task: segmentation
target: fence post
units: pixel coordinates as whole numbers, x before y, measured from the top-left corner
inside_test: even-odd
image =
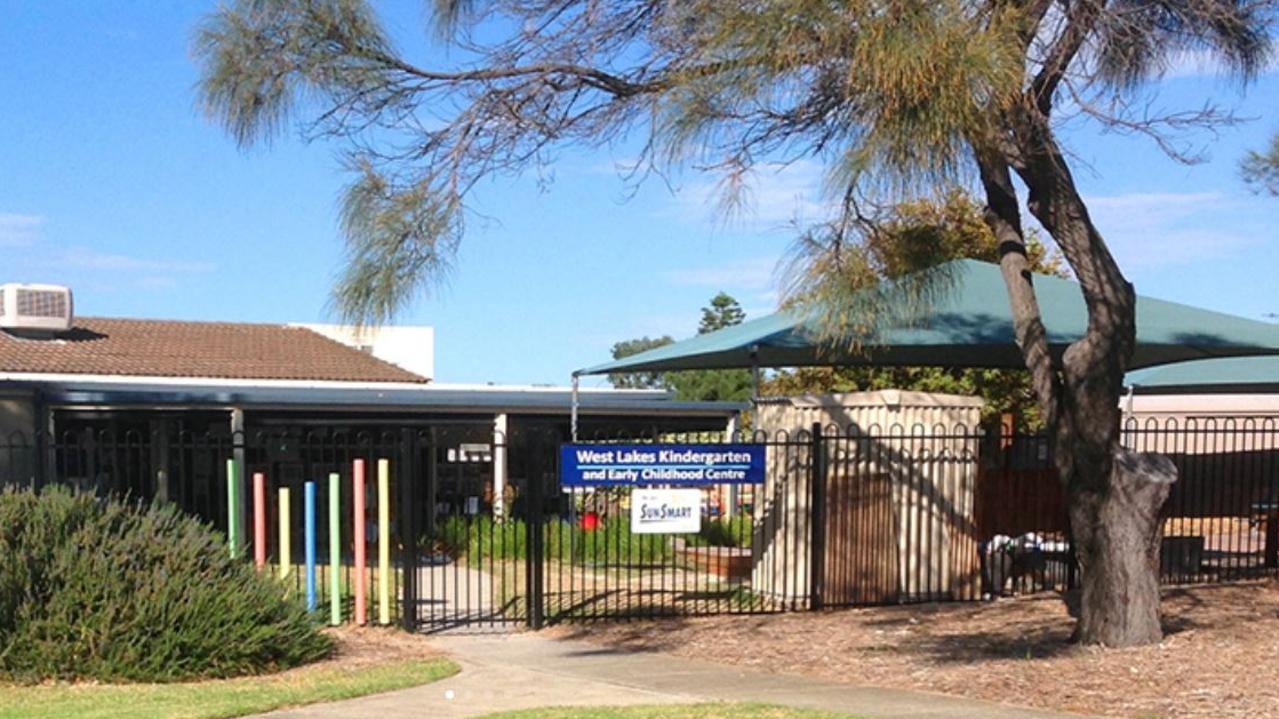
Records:
[[[49,469],[56,466],[57,439],[50,420],[47,414],[47,408],[42,391],[37,390],[34,394],[33,401],[33,408],[36,424],[33,440],[34,461],[31,490],[38,492],[43,488],[49,475],[54,473]]]
[[[528,447],[531,454],[530,471],[528,477],[528,495],[525,504],[527,538],[526,543],[526,595],[528,599],[528,615],[527,620],[529,628],[535,630],[541,629],[544,621],[543,610],[543,584],[542,579],[543,557],[543,540],[544,486],[546,465],[543,449],[535,439],[531,439]]]
[[[824,607],[826,523],[827,465],[825,451],[823,444],[823,428],[821,423],[813,423],[810,441],[810,498],[809,509],[810,513],[809,570],[809,608],[816,610]]]
[[[149,427],[150,433],[151,445],[150,449],[151,475],[148,479],[153,498],[156,503],[168,503],[173,499],[170,478],[170,429],[168,420],[152,420]],[[192,506],[183,506],[184,510],[191,511]],[[179,491],[180,496],[184,493]]]
[[[400,495],[398,521],[400,533],[402,577],[401,586],[401,624],[406,631],[414,631],[417,627],[417,590],[419,557],[417,529],[417,505],[415,491],[420,468],[417,435],[413,429],[403,428],[401,432],[398,461],[396,466]]]

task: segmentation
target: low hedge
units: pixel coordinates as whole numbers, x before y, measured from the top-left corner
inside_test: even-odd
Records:
[[[303,606],[277,581],[255,571],[248,563],[230,559],[223,540],[205,525],[171,507],[139,507],[54,488],[36,494],[29,491],[0,492],[0,676],[10,680],[91,679],[106,681],[170,681],[262,673],[314,661],[331,653],[332,643],[310,620]]]

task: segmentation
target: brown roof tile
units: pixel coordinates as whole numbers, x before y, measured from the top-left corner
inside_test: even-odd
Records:
[[[47,339],[28,339],[0,330],[0,371],[22,373],[91,374],[204,378],[426,383],[427,379],[304,328],[283,325],[78,317],[72,330]]]

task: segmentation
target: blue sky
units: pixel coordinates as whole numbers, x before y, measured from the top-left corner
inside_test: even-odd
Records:
[[[0,0],[0,138],[0,281],[56,282],[74,287],[79,313],[97,315],[241,321],[327,321],[327,296],[343,256],[334,203],[345,183],[331,147],[282,138],[270,146],[241,151],[197,108],[188,42],[197,17],[214,5],[189,2],[92,3],[63,0],[35,3]],[[553,183],[545,189],[533,177],[494,181],[479,190],[475,207],[489,219],[471,221],[454,271],[444,286],[416,303],[399,321],[436,326],[439,380],[564,383],[572,369],[606,360],[613,342],[645,334],[691,335],[706,301],[721,289],[737,297],[752,317],[772,310],[776,296],[774,267],[791,242],[787,221],[819,211],[821,167],[810,162],[756,176],[753,213],[726,224],[709,208],[713,179],[687,174],[673,183],[648,182],[634,194],[615,168],[623,154],[567,152],[553,168]],[[1145,139],[1100,133],[1094,125],[1068,127],[1066,136],[1095,219],[1139,292],[1257,318],[1279,310],[1273,279],[1279,272],[1273,238],[1279,217],[1279,199],[1252,196],[1237,178],[1236,161],[1250,147],[1261,147],[1279,126],[1279,74],[1267,73],[1244,95],[1190,61],[1159,85],[1158,106],[1193,109],[1211,98],[1256,121],[1188,138],[1209,160],[1192,167],[1176,164]],[[423,63],[439,51],[426,43],[419,2],[396,3],[389,17],[394,32]]]

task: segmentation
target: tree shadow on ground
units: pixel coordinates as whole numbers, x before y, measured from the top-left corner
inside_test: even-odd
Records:
[[[782,614],[645,619],[616,623],[574,624],[561,627],[559,637],[605,644],[610,651],[688,653],[690,646],[713,647],[734,635],[733,651],[750,653],[757,643],[761,652],[774,652],[772,642],[781,637],[803,637],[789,657],[797,666],[833,651],[845,656],[896,657],[920,666],[962,666],[1001,661],[1049,659],[1071,655],[1083,649],[1071,641],[1074,623],[1059,594],[1043,594],[993,602],[915,605]],[[1256,592],[1256,585],[1171,588],[1164,591],[1164,633],[1170,637],[1184,632],[1220,630],[1223,626],[1247,626],[1266,611],[1247,599],[1246,592]]]

